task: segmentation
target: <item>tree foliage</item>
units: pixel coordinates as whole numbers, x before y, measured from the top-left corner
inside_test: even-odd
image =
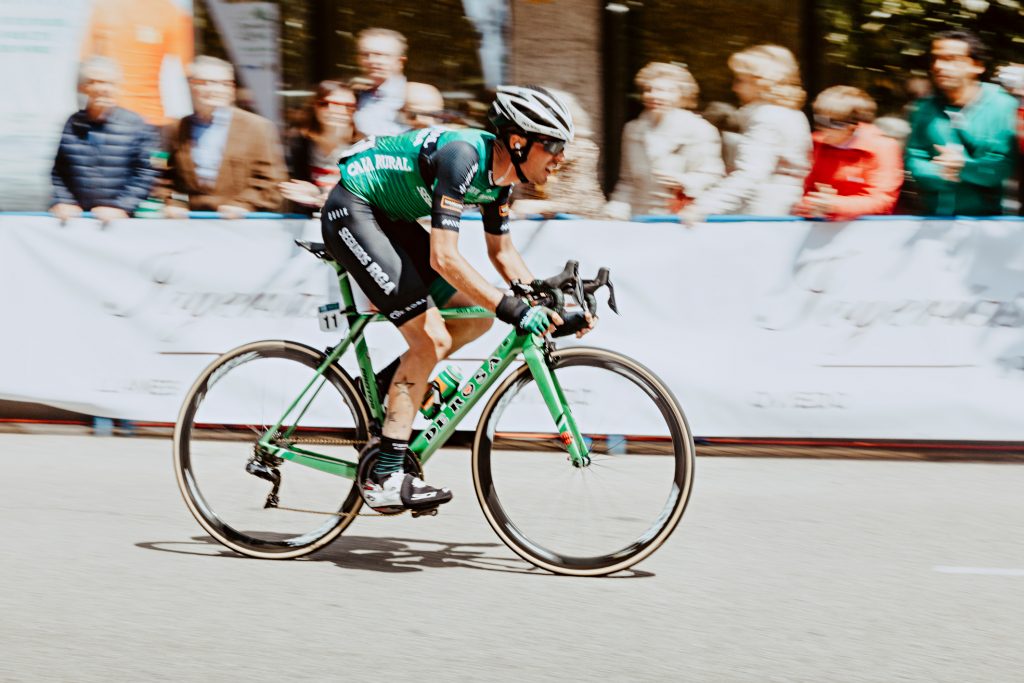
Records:
[[[817,0],[816,5],[819,30],[818,45],[823,67],[823,86],[844,83],[865,87],[879,100],[883,110],[897,107],[904,99],[903,87],[908,77],[927,75],[930,40],[938,32],[965,28],[977,33],[991,49],[993,65],[1019,60],[1024,38],[1024,9],[1021,2],[1012,0]]]

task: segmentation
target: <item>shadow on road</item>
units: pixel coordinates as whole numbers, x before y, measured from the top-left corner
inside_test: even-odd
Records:
[[[330,562],[343,569],[372,571],[390,573],[407,573],[439,568],[462,568],[509,573],[552,577],[556,575],[534,567],[516,557],[504,557],[486,554],[488,549],[505,547],[498,543],[454,543],[413,539],[343,536],[326,548],[298,560],[305,562]],[[180,554],[222,558],[249,559],[222,546],[209,535],[194,536],[190,541],[161,541],[141,542],[134,545],[143,549]],[[653,578],[653,573],[630,569],[605,578]]]

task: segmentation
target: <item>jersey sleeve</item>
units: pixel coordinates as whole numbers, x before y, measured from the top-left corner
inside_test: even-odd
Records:
[[[432,227],[459,232],[461,225],[461,218],[464,207],[464,198],[475,175],[479,171],[480,158],[476,150],[471,144],[460,140],[445,145],[436,152],[436,183],[433,193],[431,220]]]
[[[499,235],[509,232],[510,197],[513,186],[510,185],[502,189],[495,201],[481,206],[483,225],[485,232],[492,234]]]

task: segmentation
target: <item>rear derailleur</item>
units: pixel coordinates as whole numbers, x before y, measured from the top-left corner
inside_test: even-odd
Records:
[[[264,508],[277,508],[279,503],[278,491],[280,486],[281,476],[278,466],[282,464],[284,460],[262,450],[257,443],[253,448],[253,455],[249,460],[246,466],[246,472],[271,483],[272,488],[265,501]]]

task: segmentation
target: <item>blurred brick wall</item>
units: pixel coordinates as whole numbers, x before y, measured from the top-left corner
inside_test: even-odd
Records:
[[[575,95],[590,114],[595,131],[602,130],[602,83],[601,24],[603,3],[597,0],[510,0],[511,13],[509,25],[508,76],[511,83],[545,85],[562,89]]]
[[[731,53],[756,43],[773,42],[788,47],[801,58],[801,2],[795,0],[689,0],[678,2],[667,0],[648,0],[644,2],[621,2],[629,8],[635,42],[630,47],[630,69],[634,72],[649,60],[686,62],[701,85],[706,100],[717,99],[731,100],[731,77],[725,62]],[[509,47],[510,79],[516,83],[537,82],[562,87],[580,96],[589,110],[600,116],[602,64],[601,46],[604,0],[511,0],[512,10]]]
[[[701,87],[704,102],[715,100],[732,101],[731,76],[726,64],[729,55],[746,47],[762,43],[775,43],[789,48],[801,60],[801,1],[795,0],[689,0],[685,2],[648,1],[638,8],[642,43],[638,48],[645,61],[674,61],[686,63]]]
[[[702,88],[702,105],[711,100],[733,101],[731,76],[726,64],[727,56],[747,46],[768,42],[784,45],[802,59],[801,30],[810,5],[807,0],[618,0],[616,4],[629,10],[616,19],[621,58],[627,77],[622,92],[610,93],[612,100],[606,110],[602,91],[604,83],[603,24],[607,0],[510,0],[509,43],[509,81],[516,83],[539,83],[561,88],[575,94],[592,117],[597,141],[603,141],[606,122],[614,139],[624,122],[639,113],[640,105],[631,77],[648,61],[668,61],[686,63]],[[603,148],[603,169],[610,184],[617,177],[618,145],[610,141]]]

